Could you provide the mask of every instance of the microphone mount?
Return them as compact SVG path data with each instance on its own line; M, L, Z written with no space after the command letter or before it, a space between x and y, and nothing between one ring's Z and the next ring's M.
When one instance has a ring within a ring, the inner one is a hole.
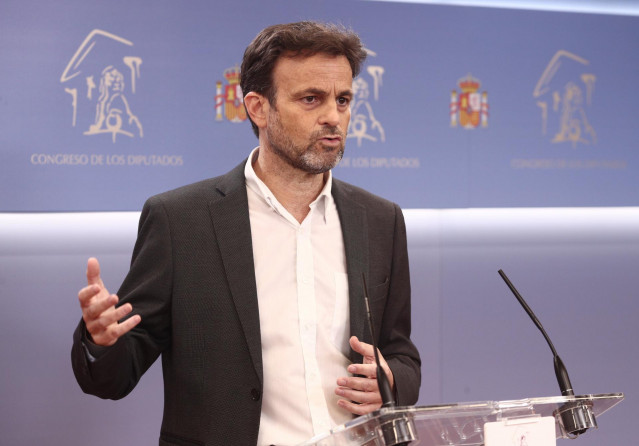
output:
M568 436L574 438L586 432L589 428L597 426L594 414L592 411L592 401L590 404L583 402L568 401L555 411L555 416ZM508 278L501 268L498 272L511 291L515 296L528 315L543 335L547 342L553 354L553 358L555 374L563 397L574 397L574 391L566 368L563 362L557 353L548 335L532 310Z

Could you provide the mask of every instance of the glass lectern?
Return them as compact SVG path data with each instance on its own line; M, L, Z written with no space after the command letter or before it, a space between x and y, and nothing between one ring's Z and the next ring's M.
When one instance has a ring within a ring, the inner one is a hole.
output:
M508 401L464 403L432 406L384 408L370 414L355 419L326 433L317 436L300 446L391 446L395 445L428 446L480 446L484 444L484 423L527 417L555 417L556 438L569 438L574 437L592 427L597 427L596 418L623 400L623 393L609 394L535 398Z

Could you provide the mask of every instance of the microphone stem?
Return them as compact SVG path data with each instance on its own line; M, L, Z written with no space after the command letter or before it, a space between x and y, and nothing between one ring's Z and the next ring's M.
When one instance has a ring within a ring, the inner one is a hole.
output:
M541 332L546 340L553 354L554 367L555 373L562 395L563 396L574 396L574 392L568 374L567 370L563 362L557 353L549 337L540 322L537 318L534 313L514 286L510 281L504 272L500 269L498 272L526 312Z

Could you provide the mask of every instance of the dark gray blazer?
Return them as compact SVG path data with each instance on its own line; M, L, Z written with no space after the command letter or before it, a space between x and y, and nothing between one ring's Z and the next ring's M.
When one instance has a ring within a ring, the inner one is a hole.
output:
M261 411L262 369L260 330L246 187L243 163L225 175L196 183L152 197L144 204L130 270L118 293L122 303L129 302L142 317L141 323L111 347L104 348L94 362L89 362L83 346L86 342L84 323L80 323L74 334L72 364L77 381L85 392L104 398L119 399L131 392L144 372L162 354L165 402L159 445L255 445L257 438ZM344 182L334 180L332 191L341 220L346 254L350 299L350 332L369 343L369 332L366 327L361 275L366 274L379 348L393 371L398 405L411 405L416 402L420 383L420 357L410 338L410 288L405 226L402 213L398 206ZM352 362L360 362L362 358L352 354Z

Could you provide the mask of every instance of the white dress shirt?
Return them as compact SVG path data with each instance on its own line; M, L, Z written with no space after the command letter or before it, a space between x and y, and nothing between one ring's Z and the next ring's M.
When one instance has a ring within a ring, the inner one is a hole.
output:
M255 173L251 163L257 156L258 147L251 154L245 168L260 321L264 381L258 445L295 445L352 419L352 414L336 405L338 398L334 393L337 377L348 375L346 368L349 364L349 304L345 254L341 227L337 209L331 194L332 177L329 171L325 186L318 197L310 205L310 211L302 223L298 222L280 203Z

